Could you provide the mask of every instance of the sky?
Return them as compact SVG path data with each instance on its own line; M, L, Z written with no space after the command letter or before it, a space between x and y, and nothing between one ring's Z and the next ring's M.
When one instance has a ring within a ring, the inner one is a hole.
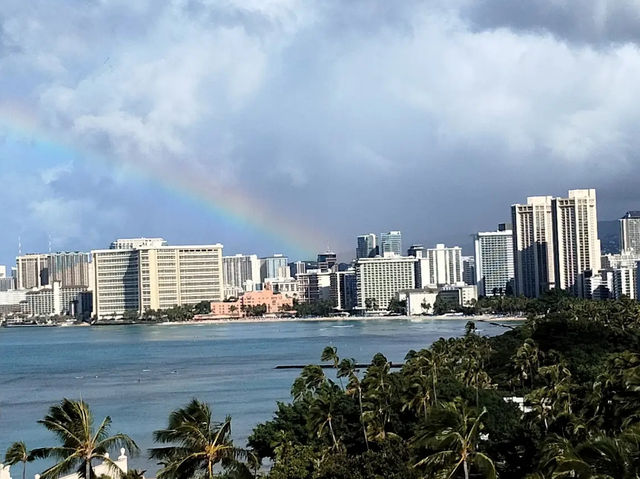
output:
M534 195L566 195L568 188L597 188L600 219L613 219L640 207L640 101L640 0L348 0L172 0L57 0L3 0L0 9L0 263L13 264L20 243L23 252L102 249L117 237L163 236L172 244L223 243L226 254L282 252L293 258L308 258L327 248L350 255L357 234L402 230L405 243L467 245L473 232L491 230L509 218L511 205Z

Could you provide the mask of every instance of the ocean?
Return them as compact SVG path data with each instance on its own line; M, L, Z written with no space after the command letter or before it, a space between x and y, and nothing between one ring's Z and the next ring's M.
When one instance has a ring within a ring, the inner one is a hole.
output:
M221 420L228 414L232 416L233 435L237 445L243 446L254 425L270 419L278 401L288 401L290 388L299 370L274 370L277 365L319 363L321 353L326 345L337 346L339 357L351 357L360 362L369 362L374 354L380 352L395 362L401 362L408 350L426 347L439 338L463 335L467 319L431 319L384 318L358 321L313 321L135 326L32 328L0 328L0 463L10 443L21 440L30 448L54 445L56 440L37 421L45 416L49 407L64 398L82 399L90 405L97 423L109 414L113 421L111 432L122 432L131 436L141 448L141 453L130 460L130 467L146 469L151 477L158 468L146 458L146 449L153 447L152 431L165 427L169 413L195 397L211 404L216 419ZM487 323L476 323L480 334L497 335L507 330L503 327ZM42 461L28 465L28 478L41 471L48 465ZM11 470L14 478L21 475L21 465Z

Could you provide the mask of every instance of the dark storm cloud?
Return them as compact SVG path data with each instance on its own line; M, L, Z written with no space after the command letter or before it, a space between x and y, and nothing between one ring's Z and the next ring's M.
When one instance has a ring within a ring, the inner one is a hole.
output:
M603 46L617 43L640 42L640 3L635 0L479 0L471 3L466 15L474 27L479 29L510 28L519 31L538 33L548 32L561 39L576 43Z

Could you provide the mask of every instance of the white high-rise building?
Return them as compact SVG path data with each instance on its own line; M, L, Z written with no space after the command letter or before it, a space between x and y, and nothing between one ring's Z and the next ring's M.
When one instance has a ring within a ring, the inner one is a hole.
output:
M585 297L586 293L584 286L585 278L598 272L601 268L601 257L600 242L598 238L596 195L595 189L582 189L580 190L570 190L568 198L553 198L552 203L554 235L555 277L556 287L571 292L576 296Z
M475 237L475 258L476 278L478 295L489 296L506 294L509 289L513 289L514 273L513 244L512 230L508 229L501 229L493 232L478 232Z
M379 248L379 252L380 256L391 253L400 256L402 255L402 233L399 231L392 231L380 234Z
M629 252L633 252L640 255L640 211L629 211L619 220L620 224L620 248L622 253Z
M195 304L202 301L223 301L222 244L213 245L144 247L137 249L114 249L93 251L95 281L94 300L94 313L98 318L113 317L120 317L127 311L142 313L147 310L167 309L177 305Z
M359 258L354 265L357 288L357 303L356 308L366 310L386 310L390 301L399 290L415 289L415 268L416 258L388 255L387 257L369 258Z
M512 213L514 254L515 294L530 297L538 297L543 293L555 287L553 232L552 196L536 196L527 198L527 204L515 204L511 206Z
M331 276L332 272L328 270L313 269L308 270L304 273L299 273L296 278L298 286L298 300L303 303L322 301L327 301L331 299Z
M372 257L377 254L377 239L375 234L369 233L357 237L356 259L363 258Z
M95 280L93 299L93 314L100 319L108 317L118 317L123 315L125 311L133 311L140 312L140 280L139 255L138 250L112 249L92 251Z
M449 285L460 284L463 282L462 275L462 250L459 246L447 247L443 244L437 244L435 248L430 248L426 250L426 259L428 267L428 275L427 284L422 286L431 285Z
M254 290L255 286L260 283L260 261L256 255L249 255L235 254L237 255L223 257L224 284L225 298L233 297L237 297L245 292Z

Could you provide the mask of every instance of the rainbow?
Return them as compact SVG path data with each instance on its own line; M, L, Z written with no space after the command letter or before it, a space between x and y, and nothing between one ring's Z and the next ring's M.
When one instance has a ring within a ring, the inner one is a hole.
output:
M66 152L71 156L102 165L111 170L116 167L124 169L126 173L150 182L156 187L178 197L190 200L221 219L240 229L247 228L261 234L269 236L275 243L291 249L297 254L306 256L314 254L324 249L320 242L327 235L307 225L296 224L284 215L275 213L269 209L267 203L251 196L240 188L222 184L211 177L205 177L188 168L180 169L159 166L152 168L142 168L133 161L111 159L76 145L67 139L62 139L59 134L54 138L51 133L41 128L36 115L19 103L0 102L0 124L7 133L16 138L26 139L37 144L41 149Z

